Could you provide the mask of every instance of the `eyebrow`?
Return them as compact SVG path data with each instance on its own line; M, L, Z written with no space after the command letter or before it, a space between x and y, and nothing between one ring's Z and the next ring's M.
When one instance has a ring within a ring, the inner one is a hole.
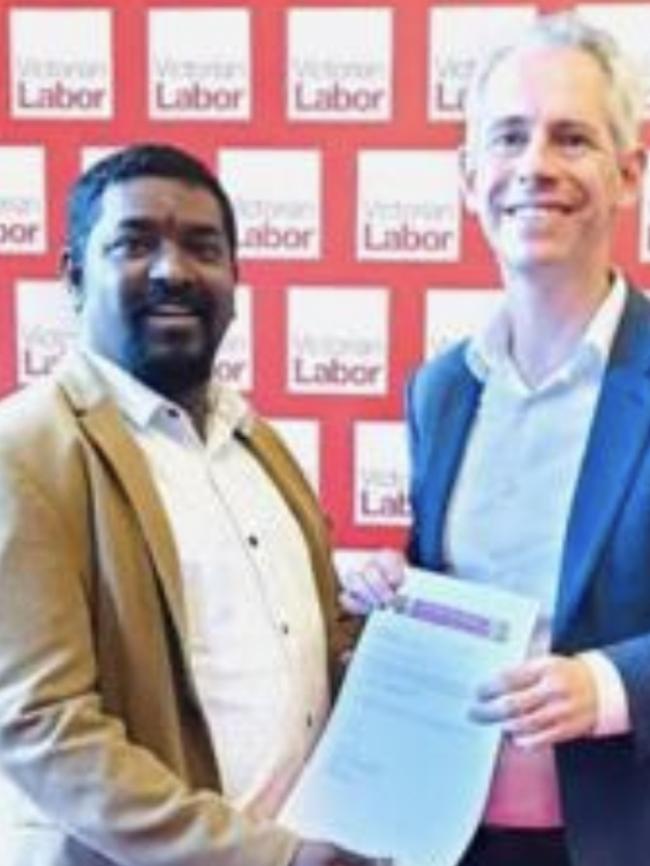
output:
M117 225L117 230L153 231L158 229L160 225L160 221L147 217L128 216L120 220ZM181 223L180 227L182 231L198 235L210 236L225 237L225 229L222 227L205 223Z
M527 126L531 125L531 119L523 115L512 115L496 119L494 122L487 124L486 128L492 130L504 128ZM594 126L587 121L577 118L561 118L551 119L548 125L552 128L573 128L578 128L587 131L594 130Z

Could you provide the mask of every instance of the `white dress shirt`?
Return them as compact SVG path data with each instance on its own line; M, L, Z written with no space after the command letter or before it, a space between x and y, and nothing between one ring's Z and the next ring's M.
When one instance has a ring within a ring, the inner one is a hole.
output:
M565 534L577 481L615 331L623 311L627 289L619 277L568 358L535 388L524 383L509 353L509 327L506 309L501 310L486 330L468 345L465 362L484 385L479 406L450 502L444 540L445 556L449 571L465 579L488 583L537 598L541 611L530 651L531 655L547 653L560 573ZM527 751L505 740L484 819L489 823L511 826L552 826L562 823L552 749ZM616 733L629 728L627 704L622 682L613 664L600 651L582 654L595 677L599 714L595 735Z
M180 559L193 674L218 761L225 797L259 817L273 817L297 776L324 723L329 703L324 629L307 547L301 530L279 491L236 434L250 424L250 409L241 396L220 386L213 390L205 443L200 439L186 413L102 357L88 351L91 361L103 376L130 429L144 453L169 518Z

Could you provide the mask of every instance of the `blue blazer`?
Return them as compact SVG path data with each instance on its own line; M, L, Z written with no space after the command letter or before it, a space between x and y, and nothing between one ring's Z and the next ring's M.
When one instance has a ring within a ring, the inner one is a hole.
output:
M610 356L570 512L563 553L559 590L553 625L553 651L567 655L594 647L606 653L620 672L629 701L632 733L620 736L579 740L556 747L556 757L569 844L574 866L648 866L650 862L650 302L635 291L630 291ZM465 364L463 343L418 369L407 385L406 405L412 473L411 490L413 524L409 541L409 560L424 567L444 570L442 535L450 494L480 397L481 386Z

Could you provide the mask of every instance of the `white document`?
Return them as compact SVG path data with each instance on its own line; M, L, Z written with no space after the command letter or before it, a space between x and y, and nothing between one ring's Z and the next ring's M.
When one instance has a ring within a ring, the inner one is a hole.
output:
M505 591L421 570L410 569L393 609L374 611L365 627L328 726L278 819L304 838L324 840L369 857L392 859L401 866L455 866L473 835L483 812L501 736L499 725L473 723L468 714L479 686L504 668L524 659L537 613L537 602Z

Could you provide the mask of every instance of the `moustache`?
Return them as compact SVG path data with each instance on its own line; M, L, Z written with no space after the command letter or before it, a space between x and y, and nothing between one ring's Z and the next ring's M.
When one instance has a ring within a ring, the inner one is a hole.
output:
M203 316L212 312L215 306L213 298L198 290L190 283L175 283L165 280L151 280L148 285L147 294L133 307L133 313L138 316L145 315L155 312L157 308L166 305L171 305L194 315Z

